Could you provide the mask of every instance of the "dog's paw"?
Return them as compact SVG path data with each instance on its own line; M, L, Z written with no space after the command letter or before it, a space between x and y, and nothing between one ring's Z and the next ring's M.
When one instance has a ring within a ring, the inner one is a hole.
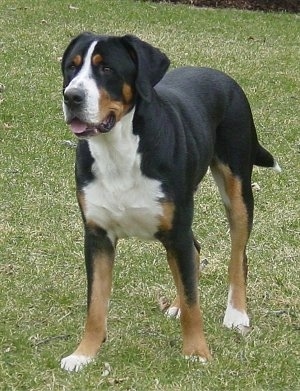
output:
M87 356L81 355L71 354L61 360L61 368L71 372L72 371L78 372L80 370L86 365L92 361L92 358Z
M170 318L174 318L179 319L181 315L181 311L180 308L171 306L165 311L165 315Z
M249 318L246 312L242 312L238 310L231 307L230 307L226 309L226 310L224 318L223 323L224 326L230 329L234 329L241 333L243 335L247 334L250 330L250 323Z
M200 363L204 364L208 362L207 358L201 357L202 356L190 355L185 355L184 358L186 360L195 363L193 362Z

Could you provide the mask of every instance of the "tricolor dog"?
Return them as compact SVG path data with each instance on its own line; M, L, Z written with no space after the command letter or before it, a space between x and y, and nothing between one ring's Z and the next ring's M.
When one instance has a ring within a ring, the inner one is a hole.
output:
M245 250L252 226L253 216L253 198L251 184L251 174L254 165L280 169L271 154L259 144L249 104L243 91L233 79L221 72L209 68L184 67L167 72L170 60L160 50L130 34L120 37L83 33L71 41L62 58L63 86L63 107L65 119L78 139L76 166L77 196L85 228L84 246L88 286L88 310L83 338L75 352L61 361L61 367L69 371L77 371L93 359L106 338L107 315L112 283L112 272L118 239L132 236L160 241L164 247L177 291L176 297L166 315L180 317L183 341L183 355L204 361L209 360L211 356L204 334L198 296L199 252L200 247L192 232L194 202L193 197L196 189L209 167L219 189L229 222L231 241L231 255L229 265L229 290L224 320L225 327L243 330L250 325L246 307L247 258Z

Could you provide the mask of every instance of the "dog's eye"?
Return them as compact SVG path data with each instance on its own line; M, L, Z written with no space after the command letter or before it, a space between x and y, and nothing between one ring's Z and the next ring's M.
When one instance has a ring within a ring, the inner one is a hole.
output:
M100 66L100 70L102 73L109 74L113 72L112 68L108 67L110 66L104 65L103 64Z
M70 63L67 67L68 70L71 71L75 71L77 67L76 66L74 63Z

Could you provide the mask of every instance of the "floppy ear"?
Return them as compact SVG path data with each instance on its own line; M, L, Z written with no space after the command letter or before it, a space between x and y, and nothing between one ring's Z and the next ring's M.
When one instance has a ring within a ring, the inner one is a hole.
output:
M170 64L170 61L167 56L158 49L132 35L126 35L121 38L123 42L129 51L131 56L137 65L137 75L135 84L138 92L142 98L149 102L151 101L152 93L152 88L159 82L166 72Z

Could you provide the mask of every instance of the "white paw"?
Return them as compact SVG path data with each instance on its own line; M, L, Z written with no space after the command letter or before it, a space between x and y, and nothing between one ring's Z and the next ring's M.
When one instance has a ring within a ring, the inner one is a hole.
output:
M166 316L171 318L172 317L177 318L175 319L179 319L181 315L181 311L180 308L176 307L170 307L166 310L165 314Z
M223 323L224 326L230 329L236 329L242 334L246 334L250 329L250 323L249 318L246 312L244 311L240 311L234 308L230 305L229 305L226 310L224 318Z
M83 368L86 365L92 361L92 358L87 356L81 355L71 354L61 360L61 368L66 370L69 371L73 371L77 372Z
M207 359L200 356L193 355L187 356L189 355L185 355L184 358L185 359L191 362L198 362L203 364L207 363Z

